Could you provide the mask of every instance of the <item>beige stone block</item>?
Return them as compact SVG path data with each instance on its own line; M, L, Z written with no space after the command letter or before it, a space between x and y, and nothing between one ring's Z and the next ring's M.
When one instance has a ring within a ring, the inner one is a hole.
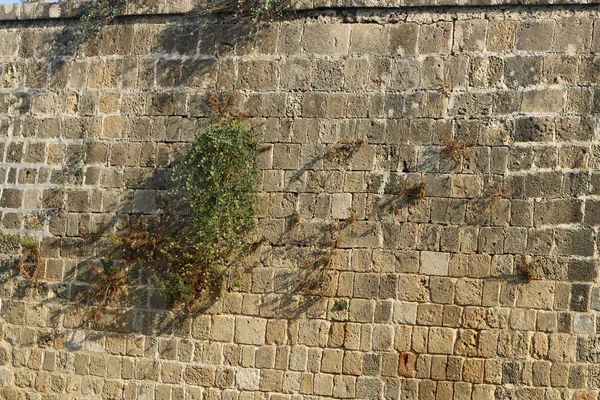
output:
M299 322L298 339L298 343L313 347L318 346L325 346L327 342L330 325L330 322L319 320L304 320Z
M349 218L352 208L352 193L341 193L332 195L331 210L331 217L334 219L345 219Z
M516 303L517 307L543 309L549 310L553 307L554 299L555 286L553 282L541 281L537 282L532 280L532 282L524 283L518 286L517 287L517 301Z
M262 370L260 374L260 390L266 391L281 392L283 385L283 379L284 371L270 370Z
M266 325L267 321L263 319L243 317L236 317L235 326L235 339L236 343L247 344L262 345L265 343L266 331Z
M390 350L393 348L394 340L394 330L393 326L389 325L378 324L374 326L373 330L372 345L372 349L375 351L381 351Z
M246 368L237 368L235 379L237 387L242 390L258 390L260 381L260 370L256 369Z
M387 53L388 49L388 27L384 25L374 24L357 24L352 27L350 38L350 53L356 53L362 55L366 54L383 55Z
M484 359L472 359L467 358L463 365L463 379L468 382L479 383L483 382L484 372Z
M355 397L356 378L351 376L338 375L334 377L334 381L333 396L337 398L348 399L354 399Z
M532 90L524 91L521 107L521 111L525 113L559 113L563 112L566 102L566 91L562 90L546 89L536 89Z
M212 321L209 338L212 340L223 342L232 342L234 337L234 328L235 320L233 317L225 316L213 316Z
M456 283L455 298L456 304L463 305L480 305L481 303L483 292L483 280L463 278L464 279L458 279Z
M304 33L302 42L304 51L310 54L317 54L338 55L347 54L348 50L350 33L350 24L305 24Z
M428 346L428 352L436 354L452 354L454 346L455 334L454 329L448 328L443 328L433 327L429 329Z
M438 53L445 54L450 53L451 49L452 31L453 24L450 22L438 22L433 24L423 25L420 26L418 45L418 52L421 54L431 54Z
M420 274L431 275L446 276L448 275L449 261L449 254L436 252L422 251L420 259Z
M342 361L344 352L340 350L326 349L323 352L322 362L321 367L321 371L327 373L342 373Z
M190 365L186 367L184 374L184 378L185 382L191 385L209 387L213 385L214 383L216 372L216 368L209 366L198 366Z
M483 51L485 46L485 42L487 26L487 20L466 20L464 21L455 21L454 38L454 51L458 52L473 51Z
M515 36L515 29L518 21L506 20L491 20L488 24L487 34L486 49L492 52L505 52L513 48Z
M314 389L314 393L318 395L327 396L331 396L333 392L334 380L334 376L325 374L316 374L313 381Z
M571 362L575 361L575 357L577 344L577 337L570 334L554 333L549 336L550 338L548 354L548 359L551 361L558 361Z
M362 352L346 351L344 354L342 370L345 375L360 375L362 372L363 363Z

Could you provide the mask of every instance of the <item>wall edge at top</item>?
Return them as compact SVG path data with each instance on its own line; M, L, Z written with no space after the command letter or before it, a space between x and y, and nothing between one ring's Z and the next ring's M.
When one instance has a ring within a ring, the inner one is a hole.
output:
M421 7L480 7L493 6L497 7L508 6L536 6L587 5L600 4L600 0L432 0L293 0L292 9L297 11L317 9L333 9L356 8L391 9ZM0 21L16 21L77 18L79 14L78 9L86 0L74 0L60 3L30 3L0 4ZM121 14L125 16L175 14L192 14L203 8L203 4L210 3L210 0L132 0L128 5L126 11Z

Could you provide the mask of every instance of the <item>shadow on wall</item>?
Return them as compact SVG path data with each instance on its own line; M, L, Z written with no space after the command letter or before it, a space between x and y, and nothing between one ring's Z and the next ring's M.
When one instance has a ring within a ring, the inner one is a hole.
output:
M21 315L22 300L28 299L44 304L48 310L49 327L58 327L60 316L64 315L63 327L68 329L88 327L102 331L131 332L166 335L183 334L189 329L191 315L171 312L167 303L151 287L147 270L129 271L128 275L109 284L128 286L97 313L94 307L98 297L90 298L90 293L102 297L100 282L106 284L107 255L112 246L102 239L122 225L129 226L167 209L177 210L184 220L186 212L181 200L171 196L170 171L184 148L184 143L171 140L168 127L164 144L175 149L143 168L131 168L124 181L125 190L118 203L106 213L82 215L76 235L50 237L42 243L42 252L49 257L49 264L61 259L78 261L66 266L62 282L40 282L32 284L18 275L11 263L2 263L0 276L2 292L12 298L2 305L8 317ZM232 64L224 64L220 68L231 68L230 80L213 83L211 87L198 93L192 116L179 109L181 93L154 90L154 82L150 80L156 63L160 66L159 85L194 87L216 71L218 56L234 53L245 54L262 35L251 18L234 19L221 15L209 18L198 15L183 17L163 30L150 46L150 54L161 54L159 59L150 59L138 76L150 78L140 85L151 99L147 108L134 116L179 116L186 121L176 134L191 139L191 133L182 129L196 131L209 123L212 116L234 115L236 105L221 101L211 101L210 93L237 92ZM335 293L327 293L328 280L334 278L327 269L334 250L332 227L326 224L309 235L300 235L290 220L284 234L271 239L245 261L235 279L228 278L224 297L229 293L253 291L251 268L268 265L275 259L279 265L284 258L290 267L276 273L274 293L264 294L261 309L266 313L292 319L300 318L315 309L322 310L327 303L323 296L331 297ZM53 181L55 188L45 192L42 209L37 215L42 225L69 225L66 209L84 182L93 182L92 175L98 173L92 153L98 143L88 123L95 114L93 107L85 109L86 99L82 98L79 122L70 137L81 142L79 152L68 155L65 167ZM124 17L106 28L114 33L88 42L80 48L86 32L79 24L66 25L52 41L48 59L51 64L51 78L55 83L73 74L85 74L78 52L86 56L108 55L119 46L120 34L132 27L132 21ZM221 312L225 298L214 296L202 312ZM168 54L191 56L186 62L168 60ZM117 72L127 79L127 59ZM153 131L134 133L150 141ZM6 253L18 257L18 245ZM301 168L307 172L318 158ZM111 73L107 71L88 71L90 78L95 73ZM105 292L104 297L114 295L118 292ZM304 260L304 264L296 269L298 260ZM208 58L191 58L198 53ZM25 104L22 114L30 110ZM111 172L117 174L116 165Z

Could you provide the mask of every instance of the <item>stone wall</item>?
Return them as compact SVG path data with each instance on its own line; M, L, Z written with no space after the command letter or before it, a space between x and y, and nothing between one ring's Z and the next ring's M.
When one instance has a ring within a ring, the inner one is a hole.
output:
M6 261L2 270L0 322L0 398L10 400L115 399L187 400L198 399L596 399L600 388L600 335L598 269L600 213L600 150L597 114L600 110L600 11L584 5L388 8L371 8L377 4L314 3L255 34L229 21L185 14L195 7L185 2L158 3L134 10L104 30L98 44L89 44L83 57L70 55L72 11L57 5L2 6L0 29L1 88L0 93L0 207L3 232L30 235L41 240L46 273L37 285L28 284ZM268 240L247 262L239 277L205 313L187 317L166 310L145 284L133 305L107 309L98 320L89 320L71 304L91 281L86 262L102 256L103 248L85 239L106 220L112 226L134 215L153 213L158 194L167 187L169 168L191 137L209 121L208 92L218 90L234 94L247 123L263 127L258 237ZM3 256L10 260L20 250L4 235L0 241ZM337 226L339 238L333 245L322 243L330 226Z

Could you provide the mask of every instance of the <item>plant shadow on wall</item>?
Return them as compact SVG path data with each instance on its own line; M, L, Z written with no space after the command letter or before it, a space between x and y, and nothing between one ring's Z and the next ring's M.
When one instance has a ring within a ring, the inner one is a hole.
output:
M217 89L212 96L205 93L201 106L211 110L221 120L204 129L191 144L189 152L173 168L172 180L165 179L165 169L131 187L142 189L153 188L163 193L156 208L142 213L136 212L135 197L120 207L110 219L82 224L78 227L79 237L58 237L41 249L21 239L19 243L24 251L18 264L31 290L52 291L55 297L47 301L60 305L78 303L77 313L68 313L69 328L90 322L95 328L125 331L138 330L146 322L138 315L146 313L156 321L153 311L138 311L135 318L139 327L133 327L133 309L166 309L173 306L187 312L202 310L218 297L224 285L231 290L243 290L238 272L234 266L244 255L259 250L265 242L262 238L250 243L244 239L255 223L253 211L254 187L258 178L255 162L258 151L256 130L246 128L231 116L236 105L227 92ZM202 36L201 43L211 43L208 55L229 50L257 37L248 35L256 21L262 22L255 9L234 9L235 24L226 18L219 23L232 29L220 30L220 37L214 37L219 30L207 29L205 20L184 25L183 30L174 25L163 32L157 41L168 50L185 53L188 43L197 44L198 39L186 41L175 33ZM84 27L66 27L52 49L51 60L59 66L67 66L72 56L82 52L88 55L97 54L102 42L102 25L110 22L121 10L102 8L84 9ZM310 304L323 296L322 283L336 243L334 227L327 226L322 229L329 238L325 244L314 244L310 251L314 257L294 278L299 284L297 294L311 298L305 304ZM82 183L82 179L71 179L69 171L86 172L84 152L65 168L68 181L52 189L35 216L42 226L66 216L65 192ZM52 284L37 281L42 269L41 258L44 247L53 247L54 256L83 260L66 273L64 282ZM209 68L180 73L180 77L187 80L206 73ZM124 6L120 1L98 1L93 4ZM282 2L234 2L234 4L263 4L278 5ZM306 238L292 244L298 254L307 249L299 249ZM82 134L83 147L94 140ZM88 26L95 19L102 21L101 27ZM259 12L269 15L275 9L267 8ZM53 73L60 76L61 68L52 68ZM205 124L206 120L200 117L194 123ZM169 182L176 187L168 191Z
M284 18L290 11L293 0L215 0L198 5L188 12L184 24L172 24L157 40L161 51L176 51L181 54L195 53L198 39L202 38L203 50L232 47L239 43L247 42L256 39L260 34L260 30L271 21ZM146 11L153 11L152 6L146 7L142 1L120 0L90 0L76 6L74 13L79 19L79 23L65 26L57 37L53 40L49 58L59 62L59 66L70 60L74 56L97 56L105 39L109 39L109 35L105 36L107 27L114 26L114 21L119 18L124 18L129 7L138 7ZM110 42L119 42L119 37L110 37ZM61 5L69 8L74 6L66 2ZM123 21L124 25L128 23L127 19ZM125 33L120 31L116 35Z
M166 197L155 216L134 216L134 221L108 237L110 250L107 257L92 270L100 279L96 289L87 293L95 305L105 305L109 299L117 298L123 287L130 286L136 282L128 282L128 278L134 270L134 278L145 277L165 300L172 306L181 307L188 312L196 311L220 295L224 281L233 277L234 267L250 248L243 239L254 226L255 191L259 176L256 164L258 136L255 130L247 128L236 122L229 121L207 127L196 136L187 153L174 169L172 180L175 186Z
M257 168L258 142L260 137L256 129L251 129L236 121L227 120L204 127L189 145L189 149L173 167L170 179L165 179L163 171L134 183L135 187L154 189L141 191L143 196L152 196L152 192L158 193L156 207L137 206L135 193L116 210L101 220L78 227L78 237L53 237L41 247L37 240L27 236L20 238L2 234L0 243L10 262L3 263L2 274L3 286L10 281L14 300L30 298L45 300L52 308L66 310L65 327L90 326L97 329L125 332L138 331L155 334L154 323L172 309L180 316L208 308L220 295L224 286L231 287L236 279L238 260L261 245L247 243L247 235L255 225L254 211L259 173ZM80 260L66 273L62 282L44 281L44 256L69 258ZM39 223L47 226L65 218L66 214L56 214ZM69 192L73 188L67 185L59 189ZM14 280L16 270L22 278ZM154 197L143 199L154 203Z

